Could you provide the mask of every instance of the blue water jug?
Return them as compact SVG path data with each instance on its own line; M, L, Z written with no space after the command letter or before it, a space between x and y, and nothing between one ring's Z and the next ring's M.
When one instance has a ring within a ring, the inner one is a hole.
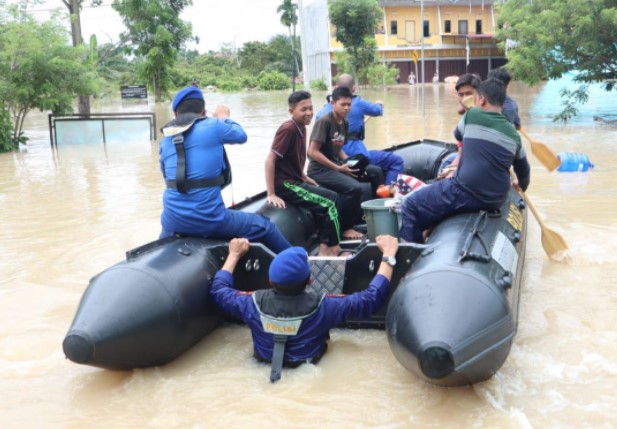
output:
M590 160L588 156L582 153L576 152L560 152L557 156L560 161L560 165L557 171L564 172L575 172L579 171L584 172L588 171L589 168L594 168L594 164Z

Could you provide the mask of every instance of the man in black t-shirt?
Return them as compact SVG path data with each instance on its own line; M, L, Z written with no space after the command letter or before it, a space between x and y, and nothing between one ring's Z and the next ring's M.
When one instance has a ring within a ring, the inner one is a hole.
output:
M311 135L308 153L310 161L308 168L308 174L320 185L337 192L342 200L342 208L339 213L343 237L349 239L359 238L363 235L351 228L361 217L362 211L360 206L365 189L370 184L359 182L354 176L359 172L345 163L347 156L342 149L347 140L348 128L346 117L351 108L352 95L350 90L345 87L337 87L332 94L333 110L316 122Z

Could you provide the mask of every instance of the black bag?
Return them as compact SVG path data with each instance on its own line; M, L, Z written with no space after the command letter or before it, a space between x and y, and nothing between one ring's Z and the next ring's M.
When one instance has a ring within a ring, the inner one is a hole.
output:
M365 170L369 164L369 160L365 155L361 154L357 154L346 158L345 162L350 168L358 170L356 174L357 178L360 180L366 176L367 174Z

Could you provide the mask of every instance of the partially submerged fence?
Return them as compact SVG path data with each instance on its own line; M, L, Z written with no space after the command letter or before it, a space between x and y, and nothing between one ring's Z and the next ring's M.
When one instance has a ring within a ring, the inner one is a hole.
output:
M151 141L157 139L155 114L151 112L132 112L130 113L109 113L75 114L64 116L56 116L52 114L48 115L51 145L56 147L60 144L86 144L101 143L105 144L111 141Z

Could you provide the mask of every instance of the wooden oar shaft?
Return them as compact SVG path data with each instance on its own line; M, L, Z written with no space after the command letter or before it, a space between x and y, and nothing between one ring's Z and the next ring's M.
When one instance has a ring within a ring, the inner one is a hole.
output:
M522 134L530 143L534 142L532 138L531 138L522 128L517 131Z
M525 192L521 191L520 192L520 193L524 200L527 206L532 212L532 213L536 219L542 230L546 228L539 214L527 196Z

